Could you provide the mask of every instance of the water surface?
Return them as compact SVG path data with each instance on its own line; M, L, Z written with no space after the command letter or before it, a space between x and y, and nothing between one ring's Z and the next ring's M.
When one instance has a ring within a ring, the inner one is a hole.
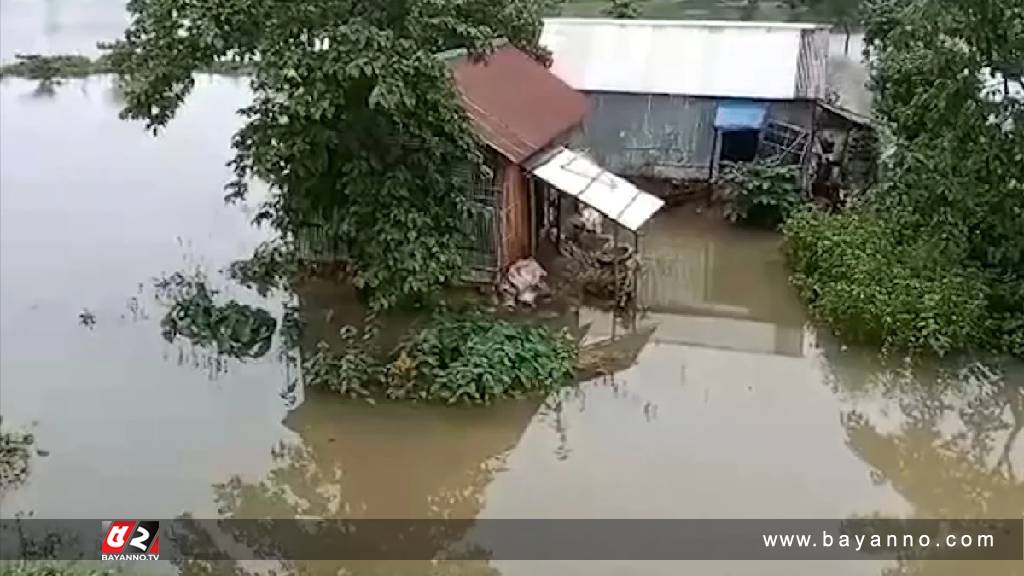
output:
M293 410L279 395L295 374L273 354L250 362L230 361L211 374L208 354L162 340L157 324L163 311L153 300L149 280L160 273L201 265L228 296L278 309L279 297L265 299L221 280L215 270L247 254L268 233L250 227L251 206L224 206L221 186L228 180L229 138L240 122L233 112L249 99L244 80L202 78L189 104L158 139L116 117L118 98L105 77L67 83L48 96L30 82L9 79L0 84L0 403L4 424L32 428L47 456L34 458L28 483L2 498L4 516L26 509L50 517L168 517L187 512L197 516L392 518L642 518L847 517L877 514L898 517L1024 517L1024 449L1018 439L1024 419L1021 367L952 362L908 369L816 334L788 284L777 235L728 227L686 210L667 211L652 222L641 242L647 269L638 283L644 312L626 322L596 308L575 309L563 322L587 328L591 341L649 330L633 367L538 401L505 403L481 409L395 405L373 406L312 393ZM566 563L493 562L451 567L448 573L555 574L1012 574L1021 569L1003 564L734 563ZM86 10L76 3L3 0L3 52L79 45L96 21L118 22L120 11ZM326 563L305 566L316 572L429 573L430 565ZM307 314L323 318L348 300L328 293L305 298ZM96 315L92 330L78 323L83 308ZM47 10L62 24L47 32Z

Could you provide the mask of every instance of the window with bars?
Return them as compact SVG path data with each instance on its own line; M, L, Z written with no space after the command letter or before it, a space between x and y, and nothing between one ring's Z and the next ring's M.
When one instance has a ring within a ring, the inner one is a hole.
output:
M809 132L798 126L776 121L768 121L762 131L757 156L763 159L773 159L785 164L792 165L801 164L810 140Z

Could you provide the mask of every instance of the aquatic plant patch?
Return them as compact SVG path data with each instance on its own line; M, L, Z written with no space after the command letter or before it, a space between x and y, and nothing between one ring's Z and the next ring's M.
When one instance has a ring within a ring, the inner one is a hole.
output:
M277 324L276 320L268 311L231 300L220 305L214 301L217 291L208 287L204 277L200 272L190 276L177 272L171 275L158 279L155 284L159 298L169 305L169 310L161 321L162 336L170 342L181 336L198 346L214 349L219 354L236 358L260 358L269 351Z
M33 434L12 430L0 430L0 493L22 483L28 475L29 467L30 450L34 442ZM0 425L2 425L2 419L0 419Z
M396 400L418 400L448 403L485 404L499 399L543 395L571 382L576 371L577 345L570 336L541 325L493 318L479 313L459 313L441 312L424 328L412 331L393 353L381 360L373 345L374 328L361 331L350 327L342 330L340 346L321 341L312 355L303 362L303 377L308 385L354 397L368 398L381 397Z

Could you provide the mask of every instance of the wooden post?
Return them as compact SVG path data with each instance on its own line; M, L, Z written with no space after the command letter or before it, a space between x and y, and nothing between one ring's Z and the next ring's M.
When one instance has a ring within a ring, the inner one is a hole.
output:
M613 245L612 249L613 261L613 274L615 305L617 309L620 301L619 280L618 276L619 264L617 249L618 243L617 244L619 227L618 223L613 222Z
M527 183L527 209L529 212L529 218L530 222L529 229L529 247L528 249L530 256L535 257L538 255L538 222L536 217L537 205L535 178L526 173Z
M633 291L634 307L635 309L638 302L638 275L640 270L641 262L639 255L639 230L633 231L634 239L634 252L633 257L635 260L636 265L633 270L633 279L632 277Z
M708 173L708 182L712 181L714 178L714 172L716 157L718 149L719 132L716 128L713 133L713 138L711 150L712 150L711 157L709 162Z
M555 239L556 250L560 255L561 251L562 220L562 200L563 194L558 191L556 198L555 231L556 238Z

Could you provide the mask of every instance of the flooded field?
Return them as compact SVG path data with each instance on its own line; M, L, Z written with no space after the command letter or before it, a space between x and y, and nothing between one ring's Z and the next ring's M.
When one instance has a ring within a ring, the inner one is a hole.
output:
M875 515L906 518L1024 516L1024 387L1024 367L959 361L907 368L897 359L885 365L868 351L847 348L813 330L788 284L778 236L728 227L684 210L667 211L650 224L641 243L646 265L639 287L643 312L630 323L593 308L576 309L564 320L596 340L650 331L635 366L539 401L508 402L480 409L368 404L314 394L292 408L280 395L296 375L275 355L213 368L204 352L162 340L158 324L164 310L152 299L152 277L196 265L212 273L250 252L266 233L250 226L251 207L224 206L221 187L228 179L229 139L249 94L242 80L202 78L189 104L158 139L117 118L118 97L107 78L90 78L40 94L32 81L4 80L0 88L0 408L5 425L34 431L41 454L32 458L29 480L0 501L4 518L25 510L50 518L172 517L188 512L197 517L478 518L845 518ZM995 563L528 562L498 561L434 567L424 563L311 563L301 567L317 573L394 574L554 574L997 575L1021 573L1021 566ZM94 19L117 22L120 12L84 11L75 25L67 22L71 3L1 0L3 55L95 39ZM218 280L229 296L278 310L279 303ZM79 322L84 309L97 319L91 328Z

